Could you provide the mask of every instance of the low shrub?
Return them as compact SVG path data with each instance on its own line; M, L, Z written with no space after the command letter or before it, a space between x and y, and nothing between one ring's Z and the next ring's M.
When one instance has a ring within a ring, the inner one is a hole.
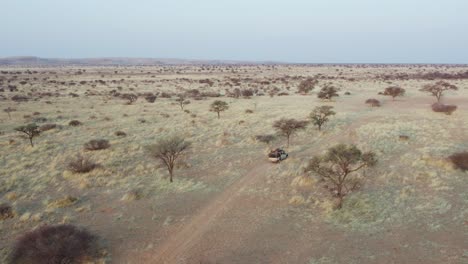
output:
M48 124L45 124L39 127L39 129L41 132L51 130L57 128L57 125L52 123Z
M89 150L90 151L106 149L110 147L108 140L102 139L98 139L94 140L91 140L88 142L84 144L84 146L85 150Z
M368 99L365 101L365 105L366 104L372 107L380 107L381 105L380 101L376 99L370 98L372 99Z
M7 204L0 204L0 220L4 220L6 219L13 218L14 216L13 210L11 206Z
M444 113L448 115L451 115L457 108L457 106L455 105L448 105L440 103L434 103L431 107L434 112L440 112Z
M9 264L20 264L24 263L33 264L77 264L86 262L96 258L98 254L97 237L93 235L84 229L76 227L72 225L47 225L38 228L25 234L18 239L14 245L9 260Z
M79 121L77 120L71 120L68 125L71 126L79 126L83 124Z
M468 171L468 152L461 152L459 153L455 153L448 157L455 166L457 168L463 171Z
M246 113L250 114L254 112L254 111L250 109L246 109L245 112Z
M68 170L74 173L86 173L91 171L95 169L98 165L87 158L84 157L80 155L78 155L78 156L68 162L67 167Z
M117 131L114 133L116 136L125 137L127 134L125 132L121 131Z

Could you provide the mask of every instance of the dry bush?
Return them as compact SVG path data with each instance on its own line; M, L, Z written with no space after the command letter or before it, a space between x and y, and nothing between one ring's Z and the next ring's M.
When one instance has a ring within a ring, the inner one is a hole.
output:
M39 130L42 132L50 130L57 128L57 126L58 125L54 124L50 123L52 124L45 124L39 127Z
M457 108L457 106L455 105L448 105L440 103L433 103L431 107L434 112L440 112L444 113L448 115L451 115Z
M318 80L313 78L310 78L310 77L306 79L302 81L301 81L298 87L298 93L303 94L307 94L314 89L317 84L318 84Z
M14 213L12 207L10 205L6 204L0 204L0 220L4 220L15 217L14 216Z
M128 135L124 132L122 131L116 131L114 134L117 136L124 137Z
M391 96L393 101L396 97L401 96L399 97L404 96L405 92L405 89L402 88L397 86L389 86L391 87L387 87L382 94L383 95L387 96Z
M366 104L372 107L380 107L381 105L380 101L376 99L370 98L372 99L368 99L365 101L365 105Z
M328 83L324 85L324 86L319 92L317 95L318 98L324 100L329 100L331 101L333 97L337 97L339 96L338 93L339 89L334 86L330 83Z
M98 165L87 158L80 155L78 155L78 156L68 162L67 167L68 170L74 173L86 173L91 171L95 169Z
M146 101L150 103L154 103L156 101L157 97L158 96L152 95L147 95L145 98Z
M81 122L77 120L72 120L67 124L70 126L78 126L82 125L82 122Z
M268 134L266 135L259 135L255 136L255 139L256 141L264 143L268 145L273 141L276 139L275 135Z
M110 147L108 140L102 139L94 139L96 140L91 140L84 144L85 151L86 150L90 151L106 149Z
M254 111L250 109L246 109L245 112L246 113L250 114L254 112Z
M42 226L21 236L16 242L11 253L9 263L12 264L79 264L96 258L98 254L97 241L97 237L93 235L84 229L79 228L72 225L54 225L50 226Z
M459 169L463 171L468 171L468 152L459 152L461 153L456 153L451 155L449 158L454 165Z
M30 98L26 96L19 95L15 95L11 97L11 100L15 102L27 102Z

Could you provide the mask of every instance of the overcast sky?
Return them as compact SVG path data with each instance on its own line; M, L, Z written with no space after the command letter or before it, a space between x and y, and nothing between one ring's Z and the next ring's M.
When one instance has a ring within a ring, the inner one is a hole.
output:
M293 62L360 63L468 63L468 0L240 0L41 0L0 0L0 57L27 55L46 57L80 58L85 57L139 57L205 59L265 60Z

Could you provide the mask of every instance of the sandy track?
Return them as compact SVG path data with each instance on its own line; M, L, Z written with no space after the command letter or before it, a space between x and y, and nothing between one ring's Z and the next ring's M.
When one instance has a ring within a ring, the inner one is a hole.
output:
M244 188L252 186L268 171L268 167L273 166L273 165L265 161L260 164L255 166L252 170L234 183L230 185L227 189L217 196L212 202L202 209L182 227L182 229L172 236L153 252L144 259L148 262L144 263L162 263L169 264L183 262L184 253L185 253L195 245L209 229L212 223L231 207L232 204L235 203L236 197Z

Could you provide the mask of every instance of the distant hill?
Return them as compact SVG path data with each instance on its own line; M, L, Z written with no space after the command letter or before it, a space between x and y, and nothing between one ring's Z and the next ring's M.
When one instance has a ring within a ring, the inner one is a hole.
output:
M191 60L183 59L161 58L119 58L121 57L85 58L68 59L60 58L43 58L31 56L20 56L18 57L10 57L0 58L0 65L11 66L65 66L69 65L86 66L111 66L122 65L126 66L137 65L145 65L149 66L154 65L198 65L202 64L207 65L239 65L248 64L252 65L263 64L281 64L277 62L260 62L244 61L222 60Z

